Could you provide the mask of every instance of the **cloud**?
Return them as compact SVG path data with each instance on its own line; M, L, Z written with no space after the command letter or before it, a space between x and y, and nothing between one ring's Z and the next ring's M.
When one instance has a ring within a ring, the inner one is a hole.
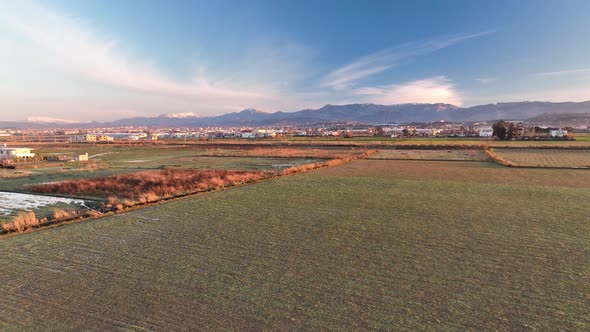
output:
M121 116L114 109L125 109L148 115L181 111L199 112L203 116L238 110L248 107L258 107L275 110L283 110L296 104L293 100L284 96L291 93L293 83L310 74L306 62L313 53L296 43L287 41L275 42L252 41L243 54L235 59L238 63L224 63L222 67L211 70L202 62L194 63L194 70L186 70L194 73L190 79L180 79L166 73L149 61L149 55L129 55L124 41L102 35L88 23L68 16L36 2L23 0L3 3L0 12L0 33L3 26L17 35L12 41L20 48L10 48L13 64L21 66L3 74L11 76L35 75L35 81L19 79L23 84L6 86L4 90L12 90L12 95L28 96L33 99L38 97L41 90L46 96L49 90L58 98L68 96L78 108L81 102L74 97L86 94L88 102L94 100L91 91L100 90L104 97L113 100L110 104L116 105L110 116L114 118ZM60 117L81 116L73 113L74 106L68 107L64 102ZM53 116L39 107L37 112L30 102L27 109L39 116ZM139 103L138 94L161 104ZM45 82L47 89L41 88L41 81ZM15 87L21 87L22 92L15 91ZM188 53L185 58L192 59ZM27 41L26 46L20 45ZM32 67L36 68L32 74Z
M337 90L341 90L353 87L358 81L378 73L383 72L399 64L402 60L413 57L427 54L453 45L463 41L492 33L494 31L485 31L479 33L450 36L424 41L407 43L396 48L388 49L364 56L351 63L336 69L325 75L321 80L321 85L325 87L329 87Z
M122 53L117 51L118 41L113 39L103 40L99 39L93 31L78 20L71 19L38 4L26 2L9 2L2 5L3 9L0 13L0 20L33 42L47 51L56 58L57 64L63 69L89 79L113 86L147 92L187 96L250 97L259 97L257 93L251 91L235 89L216 85L201 77L195 77L191 82L181 82L172 79L160 72L147 62L136 59L128 59Z
M590 68L579 68L577 69L573 69L557 71L545 72L541 72L533 74L533 76L542 77L567 76L565 75L567 75L590 74Z
M80 123L80 121L64 119L58 118L48 117L30 116L32 117L27 117L27 121L29 122L44 123L62 123L73 124Z
M481 78L477 78L476 80L482 84L486 84L491 83L497 81L497 78L491 77L483 77Z
M447 103L459 106L462 104L462 98L456 90L452 82L443 76L437 76L430 78L386 86L368 87L360 88L353 90L353 94L364 96L370 102L381 104L423 103Z

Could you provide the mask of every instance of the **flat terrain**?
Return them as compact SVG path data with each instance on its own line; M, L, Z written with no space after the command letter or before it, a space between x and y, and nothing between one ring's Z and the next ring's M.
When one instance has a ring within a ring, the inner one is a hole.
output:
M296 153L294 157L274 157L269 153L263 156L249 156L245 153L238 150L226 149L206 149L197 147L171 146L160 145L143 147L106 145L94 146L77 144L69 148L62 148L40 147L36 152L44 155L76 153L88 153L92 163L45 163L38 167L13 170L9 169L0 169L0 191L24 192L29 193L28 187L37 184L77 179L101 177L147 170L166 169L199 169L204 170L215 169L238 170L279 170L293 166L316 162L318 158L300 157ZM206 156L212 154L217 154L223 157ZM299 155L305 155L302 151Z
M284 330L288 329L329 330L590 330L590 204L590 172L583 170L525 169L507 168L484 162L362 160L348 164L185 199L109 217L0 239L0 279L3 285L0 300L0 330L144 330L222 330Z
M454 150L428 150L406 149L383 149L376 154L369 156L368 159L381 159L385 160L389 159L396 160L436 160L459 161L466 161L470 160L475 161L486 161L488 158L482 149L478 150L470 150L466 149Z
M561 149L506 149L496 148L492 151L503 158L520 166L537 167L558 167L581 168L590 168L590 149L577 150Z

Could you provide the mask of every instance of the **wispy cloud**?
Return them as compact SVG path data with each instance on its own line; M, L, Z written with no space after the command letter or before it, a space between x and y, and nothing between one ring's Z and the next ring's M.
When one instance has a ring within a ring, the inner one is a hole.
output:
M69 119L65 119L50 117L39 117L31 116L33 117L28 117L27 120L28 122L45 123L66 123L71 124L80 123L80 121L73 120Z
M16 33L18 42L28 41L26 48L11 50L13 59L18 59L18 51L23 55L19 63L23 72L32 66L46 68L45 72L37 71L37 77L47 82L50 90L55 91L62 82L77 80L89 83L83 93L87 94L96 83L112 91L113 103L123 108L148 115L154 112L191 111L206 115L237 111L246 107L259 107L271 110L284 110L298 103L286 97L291 91L291 84L309 74L306 62L311 52L298 44L287 41L277 43L252 41L241 57L231 66L224 64L223 68L208 68L204 62L193 63L193 75L188 79L175 77L150 62L150 54L130 54L125 41L99 33L91 24L69 16L38 2L25 0L4 2L0 11L0 27ZM56 96L76 97L71 89L58 92ZM157 105L141 103L138 95L161 103ZM68 112L73 113L73 105L68 111L64 107L61 117ZM111 118L120 116L113 108ZM38 116L52 116L45 112ZM192 59L188 53L185 58Z
M497 78L493 77L484 77L480 78L475 79L482 84L488 84L497 81Z
M195 77L191 82L182 82L172 79L152 66L148 62L125 57L117 48L119 41L111 39L101 39L88 27L78 20L72 19L33 2L9 2L3 4L3 8L0 12L0 20L50 53L61 68L86 78L106 84L124 88L147 92L188 96L250 97L258 97L257 93L250 91L218 86L201 77Z
M375 103L384 104L417 103L447 103L457 105L462 105L462 99L460 95L456 90L452 82L443 76L437 76L430 78L386 86L370 87L360 88L353 90L353 94L365 96L368 101Z
M532 76L543 77L564 76L569 75L590 74L590 68L580 68L576 69L572 69L556 71L542 72L536 73Z
M398 47L384 50L364 56L351 63L336 69L327 74L321 79L321 83L324 87L328 87L339 90L353 87L358 81L378 73L380 73L392 68L399 64L402 60L413 57L427 54L453 45L463 41L492 33L494 31L484 31L479 33L450 36L424 41L414 42L408 43Z

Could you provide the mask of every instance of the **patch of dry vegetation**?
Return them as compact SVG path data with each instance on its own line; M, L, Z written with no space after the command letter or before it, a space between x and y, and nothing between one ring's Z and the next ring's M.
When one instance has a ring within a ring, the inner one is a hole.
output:
M269 176L267 172L256 171L196 170L159 170L155 171L148 171L95 178L73 180L32 186L31 190L36 193L102 197L107 198L107 208L118 210L140 203L152 202L159 199L210 190L258 181Z
M22 232L27 231L35 227L37 227L43 222L47 219L37 219L35 213L31 211L26 212L20 212L13 218L11 222L2 224L2 230L4 233L13 232Z
M33 229L77 218L83 218L94 217L100 215L99 211L91 210L69 210L55 209L51 215L43 217L39 217L32 211L23 211L16 214L11 220L0 225L0 234L13 233L20 233L27 232Z
M491 151L491 149L485 149L485 152L487 156L501 165L509 167L518 167L519 165L503 158L497 154Z

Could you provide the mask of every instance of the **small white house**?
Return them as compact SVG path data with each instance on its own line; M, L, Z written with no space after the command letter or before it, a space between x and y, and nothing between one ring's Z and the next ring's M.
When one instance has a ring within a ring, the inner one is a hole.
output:
M555 137L563 137L567 135L567 130L563 129L550 129L550 136Z
M30 148L9 148L5 145L2 147L0 147L0 160L14 159L19 158L27 159L28 158L33 158L36 154L32 153Z
M74 156L74 161L88 161L89 155L88 157L88 153L84 153L86 154L79 154Z
M478 132L480 137L492 137L493 133L493 131L492 127L480 127L482 128L478 128Z

